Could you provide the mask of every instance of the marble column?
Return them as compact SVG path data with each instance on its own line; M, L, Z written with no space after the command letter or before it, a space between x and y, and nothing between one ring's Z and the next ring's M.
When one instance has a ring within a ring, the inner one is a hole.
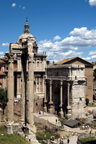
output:
M62 95L63 97L62 93L63 81L62 79L60 82L60 107L59 105L60 109L60 112L59 113L62 118L64 115L62 105Z
M37 92L37 76L36 78L36 94Z
M21 98L21 74L17 74L17 98Z
M43 86L42 84L43 88L43 94L45 89L44 77L43 78Z
M40 82L41 80L39 76L39 78L39 93L40 91Z
M17 71L19 71L20 73L21 69L21 54L17 54Z
M14 59L13 54L9 54L8 67L8 94L7 92L8 97L7 110L7 111L8 124L13 124L13 119L14 113L13 110L14 112L13 105L14 91L14 82L13 69L13 57Z
M34 53L30 53L28 59L28 83L27 81L28 87L28 93L26 105L26 116L27 124L33 125L33 101L34 97L33 93L34 81L34 74L33 63Z
M47 113L47 104L46 91L46 81L45 79L44 86L44 109Z
M25 91L26 87L25 85L26 83L26 57L22 56L22 65L21 78L21 116L20 121L23 123L25 123L25 101L26 89Z
M71 112L70 99L69 95L70 83L68 81L67 88L67 111L66 118L69 119L71 118Z
M53 107L52 94L52 79L50 79L50 95L49 108L49 113L53 113L54 109L53 111Z
M70 80L71 78L71 67L69 67L69 76L68 76Z

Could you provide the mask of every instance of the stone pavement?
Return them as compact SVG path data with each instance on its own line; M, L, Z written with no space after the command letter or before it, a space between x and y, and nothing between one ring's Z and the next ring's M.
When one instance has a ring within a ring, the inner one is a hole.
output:
M34 113L35 116L49 121L51 123L58 126L61 126L60 122L56 123L56 119L59 119L55 116L57 115L52 114L49 114L44 112L44 115L42 111L40 115L39 113ZM67 126L64 125L64 130L67 131L79 133L84 133L87 131L85 130L80 130L80 128L71 128ZM68 144L77 144L77 137L79 136L70 136L69 139L70 139L70 143ZM96 130L92 130L92 133L95 133ZM67 140L64 140L65 143L63 144L67 144ZM90 133L90 128L89 131Z
M77 136L73 136L69 137L70 141L69 144L77 144ZM67 140L68 139L64 140L64 144L67 144Z

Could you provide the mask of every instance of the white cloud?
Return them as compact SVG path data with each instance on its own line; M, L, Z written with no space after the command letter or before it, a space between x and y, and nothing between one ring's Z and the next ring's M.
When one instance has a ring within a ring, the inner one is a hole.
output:
M21 5L18 6L21 7Z
M89 4L92 6L96 6L96 0L89 0Z
M46 51L47 53L48 58L47 56L47 58L52 61L55 60L55 61L59 61L59 60L71 57L75 57L77 56L82 57L83 54L82 49L95 48L96 48L96 29L88 30L87 27L83 27L81 28L74 28L74 30L69 33L72 36L67 37L62 40L58 41L44 40L39 41L38 44L39 50L38 48L39 52L39 53L43 53L43 51ZM94 59L94 55L92 58L93 53L91 52L88 54L91 55L91 57L89 57L86 59L92 60ZM81 52L78 51L80 50Z
M25 7L22 8L25 9Z
M92 56L84 58L82 58L90 62L95 61L96 61L96 55L92 55Z
M4 55L4 52L0 52L0 55Z
M2 43L2 46L9 46L9 43Z
M0 57L1 58L5 57L3 56L5 55L1 56Z
M57 36L54 37L53 40L54 41L60 40L61 38L61 37L57 35Z
M90 51L88 55L92 55L96 54L96 51Z
M14 3L13 2L12 7L15 7L16 5L16 3Z

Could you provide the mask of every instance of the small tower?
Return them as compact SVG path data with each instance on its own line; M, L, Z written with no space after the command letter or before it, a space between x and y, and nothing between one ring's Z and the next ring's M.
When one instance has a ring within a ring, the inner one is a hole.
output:
M26 17L26 25L24 25L25 29L24 28L24 33L30 33L29 27L30 27L28 24L28 19Z

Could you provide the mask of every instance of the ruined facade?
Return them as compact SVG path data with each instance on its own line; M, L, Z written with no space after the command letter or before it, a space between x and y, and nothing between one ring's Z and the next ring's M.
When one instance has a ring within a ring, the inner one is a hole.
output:
M6 80L5 67L5 63L1 58L0 61L0 88L6 88Z
M4 72L3 71L4 76L3 74L4 79L6 77L5 85L8 90L8 114L9 123L11 123L13 119L13 104L11 103L13 100L14 96L21 98L21 122L25 122L25 120L32 125L33 121L30 116L33 114L33 99L36 98L40 97L41 98L45 98L44 101L44 106L45 110L51 113L57 112L57 114L59 114L64 117L69 118L83 117L84 116L85 98L89 98L89 101L92 102L93 100L93 65L90 63L78 57L62 60L58 62L51 66L49 66L49 61L45 59L47 58L46 52L43 52L43 54L38 54L38 48L35 37L34 36L30 34L28 22L26 21L24 32L19 38L17 42L18 43L10 44L10 50L8 55L7 53L3 60L4 64L2 64ZM14 54L16 54L16 58L15 59ZM25 108L25 103L26 105L26 109ZM12 89L11 91L8 89ZM5 63L5 68L4 66Z
M45 90L45 102L44 100L45 106L45 110L51 113L53 113L55 112L63 117L65 117L68 119L73 118L71 119L75 119L77 117L84 117L85 115L85 109L84 111L85 103L85 87L86 83L85 74L85 66L83 65L71 64L73 65L67 64L63 65L58 65L48 66L46 69L46 73Z
M69 64L73 65L71 64L84 65L85 67L85 76L86 80L85 93L85 98L88 98L90 103L93 102L93 64L87 61L86 61L83 59L79 57L72 57L74 58L64 59L54 64L55 65L60 65Z
M46 54L38 55L37 52L38 49L35 37L29 33L29 26L26 19L26 25L23 27L25 27L24 32L19 38L17 42L18 43L10 43L9 52L7 55L8 59L8 96L7 111L8 117L7 115L8 120L7 124L5 126L5 132L6 134L10 134L14 133L14 123L13 119L14 111L13 105L14 93L14 54L18 55L17 56L17 95L20 95L18 96L21 97L20 105L21 103L21 111L20 126L25 129L26 128L30 131L34 133L36 132L33 119L33 109L34 93L35 95L38 94L39 96L39 93L44 95L44 84L43 86L44 75L46 64Z

